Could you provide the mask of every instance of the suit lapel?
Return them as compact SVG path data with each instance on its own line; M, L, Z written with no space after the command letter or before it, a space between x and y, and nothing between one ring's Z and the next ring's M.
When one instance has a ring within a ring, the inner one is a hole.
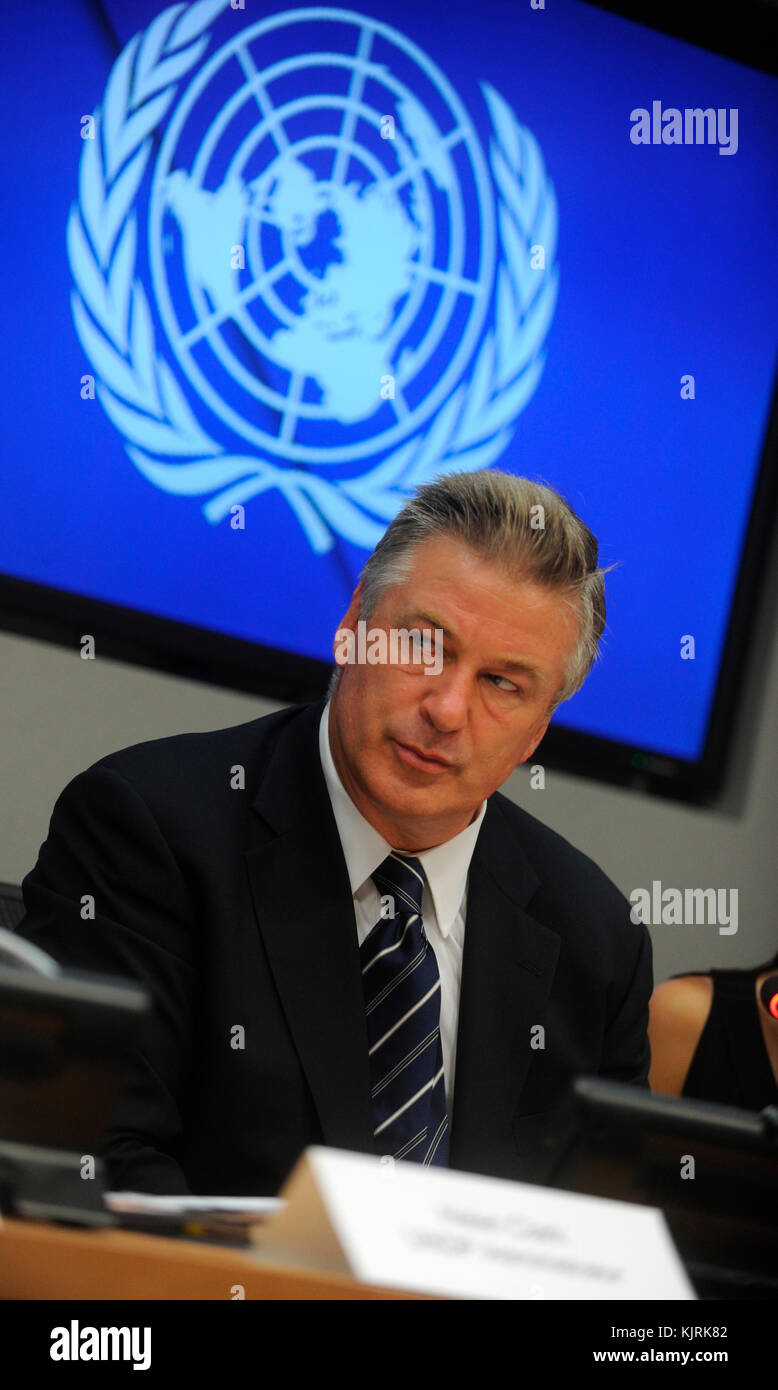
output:
M524 907L540 883L496 799L488 804L470 867L460 1001L451 1147L451 1166L468 1170L515 1176L517 1150L513 1135L513 1123L532 1057L530 1028L539 1021L552 984L560 946L560 936L532 918Z
M282 1006L316 1106L325 1144L374 1153L367 1038L358 945L349 878L318 752L319 722L325 701L319 701L283 727L253 806L261 819L255 823L256 843L245 854L257 918Z

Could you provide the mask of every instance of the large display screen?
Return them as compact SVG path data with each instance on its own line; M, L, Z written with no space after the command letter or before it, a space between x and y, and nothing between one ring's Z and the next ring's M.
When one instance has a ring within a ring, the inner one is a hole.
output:
M275 650L325 661L367 555L414 486L450 469L500 467L558 488L600 539L601 563L613 564L603 656L580 693L556 712L554 726L683 764L699 760L706 743L763 455L774 385L778 315L778 81L771 75L576 0L536 8L513 0L358 0L354 7L218 0L163 8L154 0L34 0L4 9L1 98L4 162L2 396L3 462L0 570L5 576Z

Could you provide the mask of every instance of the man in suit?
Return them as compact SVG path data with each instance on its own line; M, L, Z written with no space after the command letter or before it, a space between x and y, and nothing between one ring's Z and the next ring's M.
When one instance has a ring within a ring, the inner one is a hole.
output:
M553 490L496 471L452 475L419 489L387 531L366 566L335 640L337 669L327 699L223 730L159 739L106 756L66 786L54 809L48 837L23 885L27 915L19 930L68 966L133 977L147 987L154 1004L106 1142L110 1186L162 1193L274 1194L307 1144L319 1143L517 1179L531 1179L556 1128L569 1077L582 1072L647 1086L651 945L645 926L632 922L628 901L593 861L496 790L535 750L557 705L581 687L605 624L604 582L593 535ZM371 634L418 633L392 662L376 640L361 663L344 640L364 622ZM426 640L435 641L435 664L418 660Z

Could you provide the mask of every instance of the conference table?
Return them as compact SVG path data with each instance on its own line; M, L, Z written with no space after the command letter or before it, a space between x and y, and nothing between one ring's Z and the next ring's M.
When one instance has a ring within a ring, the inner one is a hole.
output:
M250 1248L108 1228L92 1229L31 1220L3 1219L0 1225L0 1299L29 1300L61 1299L106 1300L233 1300L240 1297L250 1300L350 1300L423 1299L431 1296L368 1285L339 1275L262 1263Z

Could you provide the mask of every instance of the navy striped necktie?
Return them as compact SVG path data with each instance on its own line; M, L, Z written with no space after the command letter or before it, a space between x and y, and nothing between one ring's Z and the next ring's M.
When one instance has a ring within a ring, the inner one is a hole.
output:
M440 1027L440 977L434 951L426 936L420 912L425 874L419 859L392 852L371 877L393 915L383 914L360 948L368 1038L376 1152L428 1165L448 1166L449 1141Z

